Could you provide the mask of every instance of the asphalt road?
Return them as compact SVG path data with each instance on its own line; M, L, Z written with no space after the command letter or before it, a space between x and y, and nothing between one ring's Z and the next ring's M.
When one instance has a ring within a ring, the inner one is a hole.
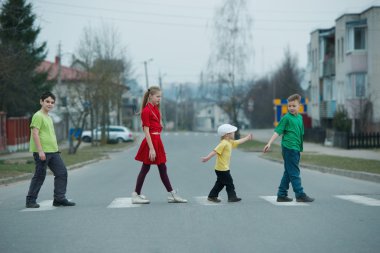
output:
M232 156L231 171L238 195L243 199L241 203L227 203L225 190L221 193L222 203L211 205L204 200L215 181L214 160L204 164L200 162L200 157L206 155L217 145L219 138L212 134L180 133L176 134L162 135L168 156L167 166L173 187L179 190L180 195L190 200L188 204L170 204L166 202L167 195L159 177L156 167L152 167L143 187L143 192L151 201L150 205L134 206L129 203L140 166L134 159L137 147L132 148L124 152L111 154L111 159L101 161L69 172L68 198L78 203L76 207L51 208L53 185L53 176L48 176L40 193L38 201L42 206L39 210L29 211L24 210L25 195L29 185L28 181L0 187L0 253L32 252L60 253L129 252L133 253L146 252L160 253L183 252L200 253L289 252L293 253L334 252L354 253L363 252L380 252L380 184L363 181L302 169L302 177L305 190L309 195L316 198L315 202L308 205L299 205L295 202L287 206L280 206L271 201L276 192L282 173L282 165L260 158L258 154L234 150Z

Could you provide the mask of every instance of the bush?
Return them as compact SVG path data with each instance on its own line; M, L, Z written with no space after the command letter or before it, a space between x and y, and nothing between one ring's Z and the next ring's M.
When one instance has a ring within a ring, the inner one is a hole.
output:
M340 109L336 111L336 112L333 119L333 126L334 130L344 132L350 132L351 130L351 119L349 119L347 111L344 109Z

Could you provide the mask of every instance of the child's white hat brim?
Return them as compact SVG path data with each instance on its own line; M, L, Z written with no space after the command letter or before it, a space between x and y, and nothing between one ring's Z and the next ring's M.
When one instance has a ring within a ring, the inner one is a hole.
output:
M222 125L218 127L217 132L217 133L219 136L223 136L227 134L232 133L236 131L237 131L237 127L234 126L229 124L222 124Z

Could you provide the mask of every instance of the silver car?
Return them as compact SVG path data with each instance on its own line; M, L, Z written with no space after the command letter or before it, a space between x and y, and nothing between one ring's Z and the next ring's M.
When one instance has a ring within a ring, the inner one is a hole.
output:
M122 126L111 125L106 128L106 136L108 136L108 142L115 142L120 143L134 140L132 132L126 127ZM95 141L99 141L101 137L101 131L102 129L103 128L99 127L95 129L94 128L92 137L93 137ZM83 131L82 136L82 141L87 142L91 142L91 131L87 130L89 131Z

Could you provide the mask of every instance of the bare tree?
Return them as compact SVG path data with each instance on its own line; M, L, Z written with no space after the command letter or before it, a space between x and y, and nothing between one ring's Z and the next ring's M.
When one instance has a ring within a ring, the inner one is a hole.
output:
M102 129L101 143L104 144L107 140L107 135L106 128L110 123L110 113L116 111L116 115L121 112L122 100L122 95L127 89L126 80L130 79L132 62L127 56L125 47L122 46L120 36L117 30L113 27L109 25L103 24L100 29L95 30L89 26L85 28L77 50L79 58L78 62L90 73L88 81L86 85L85 98L89 105L90 121L91 129L99 125ZM119 116L117 122L122 122Z
M239 112L242 108L243 102L242 98L246 91L246 76L248 64L252 57L251 42L252 38L251 29L251 18L248 11L247 0L224 0L222 4L216 11L214 19L214 35L212 43L212 51L209 58L208 69L208 90L213 96L216 101L229 116L232 122L239 128ZM239 132L236 132L237 138L239 138Z

